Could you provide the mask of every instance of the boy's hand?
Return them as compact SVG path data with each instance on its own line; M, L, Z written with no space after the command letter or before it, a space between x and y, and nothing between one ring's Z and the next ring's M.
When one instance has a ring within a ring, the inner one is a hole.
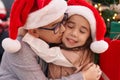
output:
M84 80L99 80L101 76L102 72L99 66L95 64L91 63L93 64L89 64L88 66L88 70L87 68L82 71L84 78Z

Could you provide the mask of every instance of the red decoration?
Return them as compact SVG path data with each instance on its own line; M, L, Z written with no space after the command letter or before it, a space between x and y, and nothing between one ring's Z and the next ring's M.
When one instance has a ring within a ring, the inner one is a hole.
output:
M100 66L104 73L108 76L110 80L120 80L120 40L112 40L109 38L105 38L105 41L108 42L109 46L108 50L105 52L101 54L100 55ZM103 80L102 78L101 80Z

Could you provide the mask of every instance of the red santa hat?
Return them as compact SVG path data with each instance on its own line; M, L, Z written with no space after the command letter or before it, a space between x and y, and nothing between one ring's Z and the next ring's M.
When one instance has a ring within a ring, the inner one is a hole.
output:
M67 9L67 5L66 1L62 0L15 0L15 2L13 4L10 16L10 20L9 35L10 38L7 38L3 40L2 45L5 50L6 51L12 53L19 51L21 49L21 45L19 41L17 40L16 40L18 32L18 28L22 27L26 29L32 29L47 25L52 22L56 20L62 16L66 10Z
M106 26L104 21L103 18L102 18L97 10L98 9L93 8L95 7L93 6L87 2L83 0L69 0L68 2L69 8L68 6L67 12L69 16L76 14L77 14L81 15L87 19L90 25L92 39L93 41L90 46L91 50L96 53L101 53L107 50L108 48L108 43L104 41L104 37L106 32Z

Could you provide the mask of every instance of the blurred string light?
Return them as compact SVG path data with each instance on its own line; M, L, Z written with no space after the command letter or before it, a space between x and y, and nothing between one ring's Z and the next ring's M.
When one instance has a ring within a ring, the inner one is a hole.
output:
M109 37L110 34L110 25L112 21L118 22L120 24L120 18L119 17L120 16L120 13L117 12L114 10L114 7L110 6L115 4L118 4L118 3L116 3L116 0L113 1L113 0L109 0L109 1L108 0L92 0L94 2L92 3L93 5L98 11L100 15L102 16L106 24L106 29L107 29L106 34L105 36ZM120 4L120 0L119 0L119 4ZM117 2L118 2L118 1Z
M117 15L119 14L115 13L113 17L114 21L115 20Z
M93 6L98 9L98 5L96 4Z
M116 16L119 14L114 12L115 13L111 16L112 15L108 16L107 15L106 21L108 22L113 21L111 20L117 21L116 18ZM102 7L103 8L101 4L102 3L95 3L94 6L99 12L101 16L103 16L102 11L103 11ZM108 13L108 15L109 15L109 14ZM120 24L120 21L119 22Z
M110 22L110 19L108 17L107 21Z

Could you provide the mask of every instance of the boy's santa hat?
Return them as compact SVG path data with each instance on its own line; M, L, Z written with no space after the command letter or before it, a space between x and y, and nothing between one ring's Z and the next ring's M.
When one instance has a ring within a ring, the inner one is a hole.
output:
M5 50L6 51L12 53L19 51L21 49L21 45L19 41L17 40L16 40L18 32L18 28L22 27L26 29L32 29L40 27L47 25L52 22L56 20L62 16L66 10L67 9L67 5L66 1L62 0L15 0L15 2L13 4L10 16L10 20L9 35L10 38L7 38L3 40L2 45Z
M96 53L101 53L107 50L108 48L108 43L104 41L104 37L106 32L106 26L104 21L103 18L102 18L97 10L98 9L93 8L95 7L93 6L87 2L83 0L69 0L68 3L69 6L67 10L68 16L75 15L73 14L78 14L84 17L88 20L89 24L90 24L91 34L93 41L90 46L91 50Z

